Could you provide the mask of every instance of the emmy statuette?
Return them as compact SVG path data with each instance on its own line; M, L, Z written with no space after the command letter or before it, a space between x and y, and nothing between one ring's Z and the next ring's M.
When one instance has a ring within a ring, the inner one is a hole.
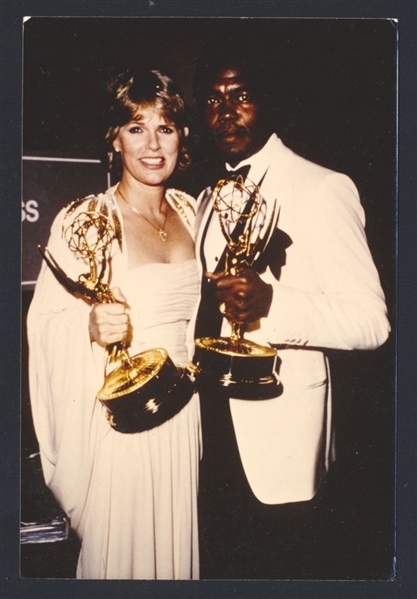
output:
M188 402L193 393L193 386L185 370L175 366L164 348L150 349L131 357L123 343L116 343L106 347L106 371L111 362L120 363L105 378L103 385L96 397L107 409L107 418L111 426L120 432L133 433L151 429L161 424L179 412ZM79 275L77 282L67 276L48 250L37 246L43 258L59 282L72 294L84 297L87 301L105 303L116 302L108 285L103 280L109 260L111 242L117 237L106 210L100 211L90 204L87 210L78 214L67 228L63 228L63 234L70 250L79 258L89 265L89 273ZM72 211L70 204L67 215Z
M265 399L279 395L283 391L276 373L277 365L277 351L272 347L260 345L244 338L244 330L241 324L230 322L231 330L231 337L203 337L195 339L195 352L193 362L189 367L196 379L197 385L214 384L228 389L228 396L240 399ZM253 266L265 249L276 226L279 214L275 202L267 219L267 203L261 196L258 186L247 181L245 185L241 176L234 180L223 179L218 182L213 192L213 207L219 218L221 230L226 241L225 272L232 275L238 274L240 269Z

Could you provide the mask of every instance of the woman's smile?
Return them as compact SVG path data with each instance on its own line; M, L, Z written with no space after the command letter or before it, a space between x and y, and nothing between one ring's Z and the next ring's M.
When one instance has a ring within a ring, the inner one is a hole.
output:
M146 166L153 169L156 168L160 168L162 165L164 161L164 157L160 157L154 158L149 157L147 158L141 158L140 161Z

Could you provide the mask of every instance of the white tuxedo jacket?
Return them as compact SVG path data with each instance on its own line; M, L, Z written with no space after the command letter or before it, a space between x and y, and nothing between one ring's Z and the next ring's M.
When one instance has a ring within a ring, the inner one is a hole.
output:
M274 135L269 140L268 162L254 179L251 170L248 176L256 184L266 172L260 191L270 208L276 198L280 210L278 228L289 236L292 242L286 251L286 259L278 281L269 268L260 276L273 286L273 300L268 316L250 325L245 337L259 343L281 346L278 351L280 361L279 375L284 392L279 397L261 401L230 400L232 416L242 463L250 486L256 497L263 503L272 504L309 500L314 496L334 457L329 367L323 349L330 348L346 350L376 348L386 340L390 330L383 291L368 247L364 229L364 215L356 188L348 177L312 163L295 154ZM204 250L208 270L213 270L225 246L217 215L213 214L205 237ZM200 195L196 227L196 252L199 257L202 235L212 210L210 187ZM224 319L222 335L230 335L229 324Z

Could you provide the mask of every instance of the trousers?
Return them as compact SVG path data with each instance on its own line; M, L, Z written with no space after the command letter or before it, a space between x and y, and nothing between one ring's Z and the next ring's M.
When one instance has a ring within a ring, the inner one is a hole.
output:
M320 577L320 560L324 559L320 541L320 529L321 513L318 495L310 501L278 505L265 505L255 497L247 481L240 458L227 396L221 390L205 388L200 394L203 440L203 455L200 468L199 509L200 550L200 571L202 579L308 579Z

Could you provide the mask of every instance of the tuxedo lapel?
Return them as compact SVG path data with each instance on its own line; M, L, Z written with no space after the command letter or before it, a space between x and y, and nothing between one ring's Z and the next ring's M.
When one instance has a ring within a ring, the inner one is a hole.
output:
M267 164L254 166L249 173L249 179L261 182L260 190L262 197L267 201L267 218L270 218L276 201L276 210L281 213L276 227L281 228L281 223L285 219L286 207L291 200L293 186L291 182L292 163L293 152L286 147L279 138L275 138L273 148L270 159ZM198 211L196 221L196 252L198 259L201 255L203 236L208 228L207 224L212 212L212 190L208 188L201 193L198 202ZM205 261L204 268L199 259L201 273L206 266L210 269L215 267L214 256L220 256L225 246L219 229L219 235L215 244L205 243Z
M207 223L212 211L212 197L211 188L206 188L200 195L198 199L198 206L196 220L195 224L196 230L195 242L197 259L201 256L201 247L203 235L207 227ZM199 260L201 270L204 270L201 261Z

